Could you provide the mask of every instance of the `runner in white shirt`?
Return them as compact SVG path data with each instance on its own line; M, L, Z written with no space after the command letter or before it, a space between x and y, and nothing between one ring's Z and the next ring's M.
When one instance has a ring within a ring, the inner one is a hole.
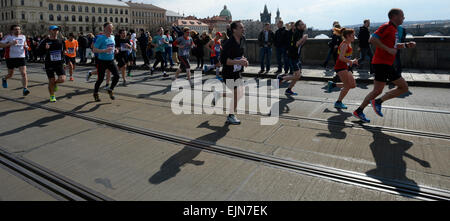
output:
M28 82L26 70L25 51L27 50L28 46L26 42L26 37L21 34L21 27L18 25L12 25L10 29L11 34L4 37L0 43L0 47L5 49L5 56L8 70L8 74L2 78L2 84L3 88L8 88L7 80L13 76L15 68L18 68L22 75L23 95L25 96L29 94L30 92L27 87L28 86Z

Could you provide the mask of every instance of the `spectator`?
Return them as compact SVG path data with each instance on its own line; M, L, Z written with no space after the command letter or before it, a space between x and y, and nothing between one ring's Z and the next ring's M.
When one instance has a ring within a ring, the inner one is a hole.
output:
M148 36L144 31L142 28L140 31L140 36L137 40L139 44L139 49L141 50L141 54L144 60L144 64L143 65L144 67L149 68L149 60L147 56L147 47L149 42L148 41Z
M83 32L80 32L77 40L79 44L79 47L78 51L80 59L80 64L84 64L87 63L86 53L86 49L89 47L89 43L87 38L88 37L84 36Z
M261 69L258 75L264 73L264 60L266 58L267 59L266 66L266 71L265 73L269 73L271 61L272 45L274 42L274 34L272 31L269 23L264 24L264 30L260 32L258 39L259 44L260 48L260 55Z
M278 74L282 73L282 70L283 66L282 59L284 62L284 66L285 74L287 74L289 70L289 65L287 51L289 39L287 37L287 31L285 27L283 27L283 22L281 19L277 24L278 30L275 32L274 45L276 48L277 61L278 65L278 70L274 73Z
M364 26L360 27L360 30L357 37L359 40L359 44L360 58L358 62L360 66L367 56L369 57L370 71L371 75L373 72L373 67L371 63L371 62L373 58L373 54L369 43L370 33L369 29L370 25L370 19L369 21L368 19L364 21Z
M324 68L327 68L328 63L330 58L332 54L335 62L336 61L338 57L337 58L337 53L338 47L342 41L342 39L337 30L340 30L341 26L340 26L339 22L335 21L333 24L332 35L332 40L328 42L329 50L327 57L323 65Z

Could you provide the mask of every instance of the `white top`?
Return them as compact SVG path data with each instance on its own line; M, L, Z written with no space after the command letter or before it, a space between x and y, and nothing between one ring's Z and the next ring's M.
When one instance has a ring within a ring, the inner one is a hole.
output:
M23 35L16 36L12 35L8 35L4 37L2 41L0 41L1 43L6 44L11 43L9 42L17 41L17 43L18 44L7 47L5 53L5 58L25 58L25 51L27 47L26 41L26 37Z
M136 48L136 33L132 33L134 34L131 34L132 45L135 50Z

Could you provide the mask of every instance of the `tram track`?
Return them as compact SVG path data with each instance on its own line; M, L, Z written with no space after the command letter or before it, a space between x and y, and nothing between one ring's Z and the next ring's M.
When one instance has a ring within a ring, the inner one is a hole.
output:
M39 189L43 189L58 200L69 201L113 201L112 199L103 195L84 186L45 168L35 163L21 157L5 151L4 148L0 147L0 164L12 171L19 177L31 183Z
M155 139L179 145L181 145L222 155L261 163L271 166L296 172L302 174L321 178L337 182L343 183L398 195L407 196L417 199L424 200L445 200L450 201L450 191L443 189L418 185L414 185L400 181L379 177L371 177L366 174L318 165L279 158L278 157L256 153L243 150L232 147L209 143L205 141L195 140L184 137L152 130L119 123L71 111L67 111L45 105L41 103L33 104L24 101L6 97L0 95L0 98L10 101L68 116L107 126L124 131L142 135ZM319 122L329 121L317 119Z
M285 114L282 114L278 116L281 119L295 121L308 121L317 123L325 125L330 125L338 127L359 129L363 129L371 131L382 132L386 132L404 135L419 137L433 138L438 139L450 140L450 134L439 133L408 129L391 127L376 125L364 124L360 122L344 121L337 121L326 119L309 117L305 116ZM417 109L411 108L403 109L400 107L390 107L394 109L427 113L450 114L450 111L442 111L426 109ZM147 97L144 99L148 100L165 103L170 103L170 100L158 98ZM137 99L142 99L144 98L139 98L135 95L124 93L119 92L115 92L116 95ZM60 85L63 87L86 90L92 90L87 88L71 85ZM253 115L268 117L268 115L258 113ZM195 106L200 107L200 104L191 103L191 106ZM317 100L316 102L329 103L333 103L331 102L321 101ZM38 81L33 81L36 83L43 83ZM304 101L308 101L311 99L307 99Z

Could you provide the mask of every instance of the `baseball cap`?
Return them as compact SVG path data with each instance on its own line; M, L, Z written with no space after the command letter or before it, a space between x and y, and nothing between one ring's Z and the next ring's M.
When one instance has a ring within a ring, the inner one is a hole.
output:
M57 27L59 26L53 25L49 27L49 30L53 30L58 29L58 30L61 28Z

